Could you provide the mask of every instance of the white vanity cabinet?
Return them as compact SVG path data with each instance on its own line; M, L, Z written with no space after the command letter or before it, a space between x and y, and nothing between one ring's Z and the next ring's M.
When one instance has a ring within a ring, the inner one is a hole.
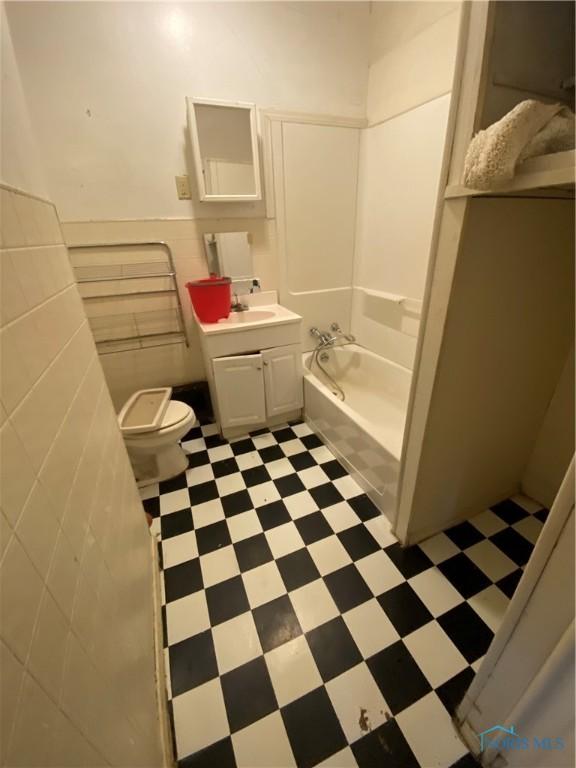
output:
M212 360L215 393L218 404L221 426L223 430L236 427L247 427L265 423L274 417L292 413L301 409L303 404L302 357L300 345L296 344L265 350L256 354L216 358Z
M303 408L302 353L300 345L296 344L283 347L265 350L262 354L267 416L270 418Z
M259 354L217 358L212 361L214 378L214 386L222 428L248 426L264 422L266 418L266 407L262 359L263 355Z
M224 438L233 438L260 427L272 426L300 417L303 406L303 381L300 316L276 303L276 292L268 292L247 300L254 302L242 313L231 313L229 317L213 324L198 323L201 344L214 412Z

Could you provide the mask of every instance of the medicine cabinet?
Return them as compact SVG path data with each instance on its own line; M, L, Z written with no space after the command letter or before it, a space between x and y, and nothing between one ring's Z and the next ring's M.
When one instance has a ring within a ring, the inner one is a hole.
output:
M200 200L214 202L255 201L261 199L261 191L255 104L218 101L203 99L187 98L188 124Z

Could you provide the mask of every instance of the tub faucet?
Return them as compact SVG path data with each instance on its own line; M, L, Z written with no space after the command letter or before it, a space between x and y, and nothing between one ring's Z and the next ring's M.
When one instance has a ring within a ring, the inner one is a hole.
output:
M324 347L331 346L337 341L337 337L331 335L327 332L321 331L316 327L311 327L309 333L318 340L320 347Z
M345 339L349 342L355 342L356 340L354 335L344 333L337 322L333 322L330 327L330 329L333 333L337 334Z

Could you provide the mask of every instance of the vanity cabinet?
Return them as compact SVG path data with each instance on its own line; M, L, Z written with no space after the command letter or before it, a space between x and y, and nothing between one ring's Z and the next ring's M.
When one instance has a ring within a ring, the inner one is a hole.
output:
M301 409L303 404L302 361L301 349L299 343L268 349L257 353L222 357L212 359L214 386L220 418L222 430L266 423L272 419Z
M233 313L227 318L211 324L198 322L200 339L214 413L223 437L230 439L238 437L254 429L273 426L301 417L303 405L303 384L301 334L302 317L278 304L276 291L241 297L248 306L244 311Z
M302 351L299 344L265 350L262 354L266 404L266 411L269 418L302 408L303 404L302 357Z

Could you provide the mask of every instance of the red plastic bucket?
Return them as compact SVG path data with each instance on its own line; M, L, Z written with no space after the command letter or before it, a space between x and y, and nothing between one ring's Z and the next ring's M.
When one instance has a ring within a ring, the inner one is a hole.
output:
M212 274L209 278L186 283L195 313L199 321L205 323L214 323L221 319L229 317L231 305L231 279L227 277L218 277Z

